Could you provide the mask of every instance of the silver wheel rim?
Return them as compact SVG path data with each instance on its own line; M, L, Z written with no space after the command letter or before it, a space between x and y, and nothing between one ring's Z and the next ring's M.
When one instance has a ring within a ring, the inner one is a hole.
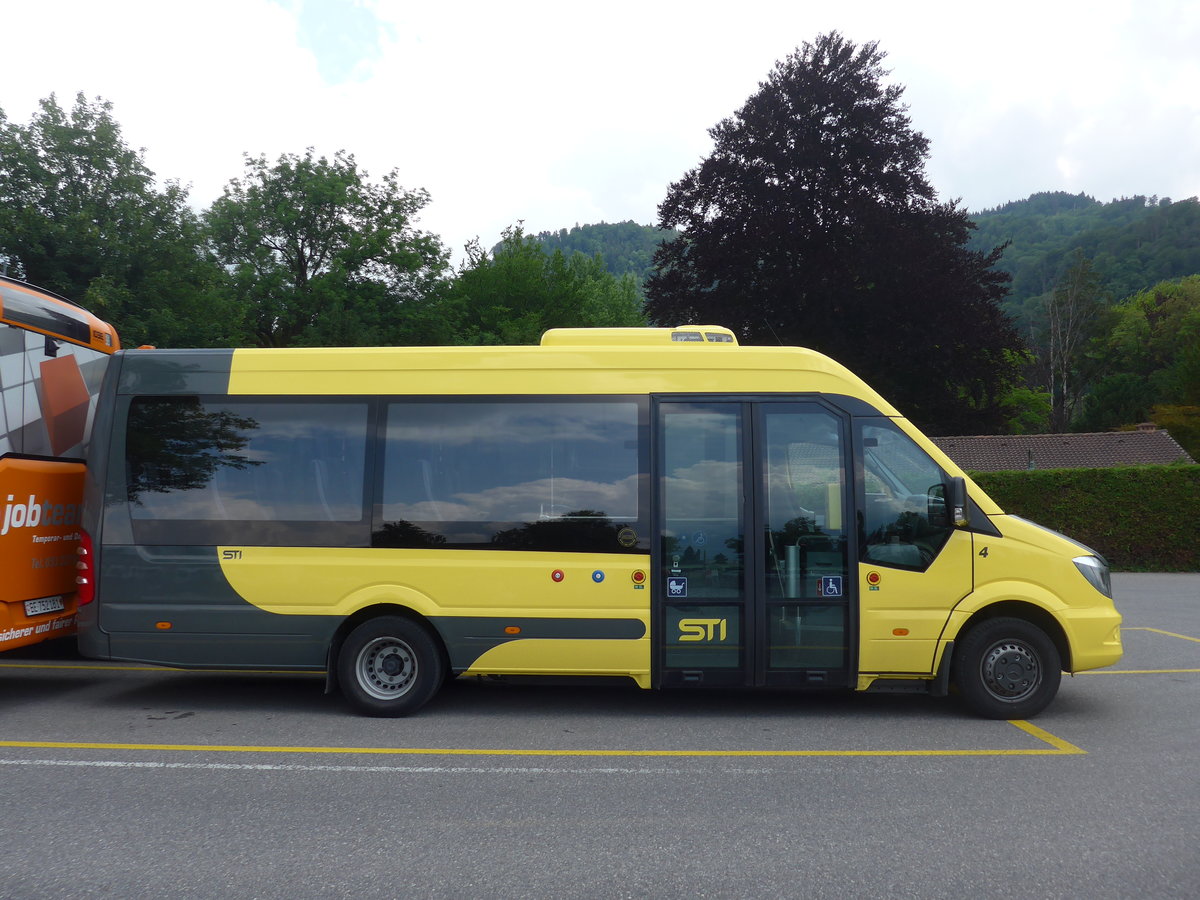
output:
M365 692L375 699L390 700L403 696L413 687L417 673L417 659L412 649L406 642L394 637L380 637L370 640L360 651L356 660L355 670L358 682Z
M981 663L981 675L987 691L995 698L1004 702L1014 703L1026 699L1034 693L1042 683L1042 669L1038 655L1034 649L1024 642L1013 640L1006 640L995 643L984 653Z

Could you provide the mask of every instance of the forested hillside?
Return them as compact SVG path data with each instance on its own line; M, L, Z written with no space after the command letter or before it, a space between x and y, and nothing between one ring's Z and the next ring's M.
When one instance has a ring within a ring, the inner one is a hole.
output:
M600 254L608 271L618 277L631 273L640 286L650 272L654 253L660 243L678 236L674 229L662 229L629 221L618 223L604 223L584 225L552 232L541 232L533 236L549 253L560 249L567 258L577 251L589 257Z
M971 215L977 227L970 241L979 250L1010 242L998 266L1013 275L1011 290L1005 305L1008 312L1024 324L1036 323L1041 306L1066 273L1078 251L1090 261L1095 274L1112 300L1120 300L1162 281L1200 273L1200 201L1194 198L1172 203L1171 199L1139 196L1102 203L1086 195L1050 191Z
M1137 196L1104 203L1084 194L1045 192L970 215L977 226L970 240L971 249L985 251L1009 241L998 267L1012 275L1011 291L1004 303L1005 310L1026 327L1038 321L1046 299L1070 268L1078 250L1087 257L1104 290L1114 302L1144 290L1160 282L1200 273L1200 202L1195 198L1174 202L1165 198ZM568 259L576 251L590 257L600 253L608 271L617 276L632 274L641 285L651 270L651 260L658 245L677 236L677 232L629 222L587 224L531 235L549 253L560 249Z

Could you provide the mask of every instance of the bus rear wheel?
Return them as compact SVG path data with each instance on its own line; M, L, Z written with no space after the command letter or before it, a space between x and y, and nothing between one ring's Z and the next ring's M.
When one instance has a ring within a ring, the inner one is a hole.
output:
M974 627L956 644L953 670L954 682L960 694L970 709L983 717L997 719L1022 719L1032 717L1044 709L1055 698L1061 679L1061 660L1055 644L1039 627L1021 619L1005 617L986 620Z
M338 682L349 704L363 714L381 717L399 717L414 713L427 703L443 683L445 666L437 643L425 627L402 616L380 616L363 622L353 629L342 644L337 659Z

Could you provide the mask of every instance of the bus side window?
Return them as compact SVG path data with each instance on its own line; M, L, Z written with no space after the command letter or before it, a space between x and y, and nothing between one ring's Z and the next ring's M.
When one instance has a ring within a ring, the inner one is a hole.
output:
M874 564L924 572L931 564L954 530L942 515L930 516L930 510L945 509L944 485L948 477L938 465L911 439L890 422L862 425L864 499L862 505L860 539L862 561Z
M382 465L382 526L374 536L375 546L565 550L634 553L648 537L640 495L639 403L632 400L551 401L498 398L433 403L399 400L388 404Z
M328 540L323 525L343 525L344 542L366 542L352 526L369 524L364 511L364 467L367 442L367 403L350 401L286 402L275 399L227 399L202 401L196 396L136 397L130 404L126 441L127 498L140 543L251 543L276 541L285 528L289 539L308 545Z

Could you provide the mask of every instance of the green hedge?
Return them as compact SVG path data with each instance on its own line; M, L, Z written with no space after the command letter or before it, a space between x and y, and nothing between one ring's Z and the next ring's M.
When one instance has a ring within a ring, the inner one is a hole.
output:
M1102 553L1114 569L1129 571L1200 571L1200 464L1092 469L1074 469L971 473L972 478L1008 513L1019 515L1072 537Z

